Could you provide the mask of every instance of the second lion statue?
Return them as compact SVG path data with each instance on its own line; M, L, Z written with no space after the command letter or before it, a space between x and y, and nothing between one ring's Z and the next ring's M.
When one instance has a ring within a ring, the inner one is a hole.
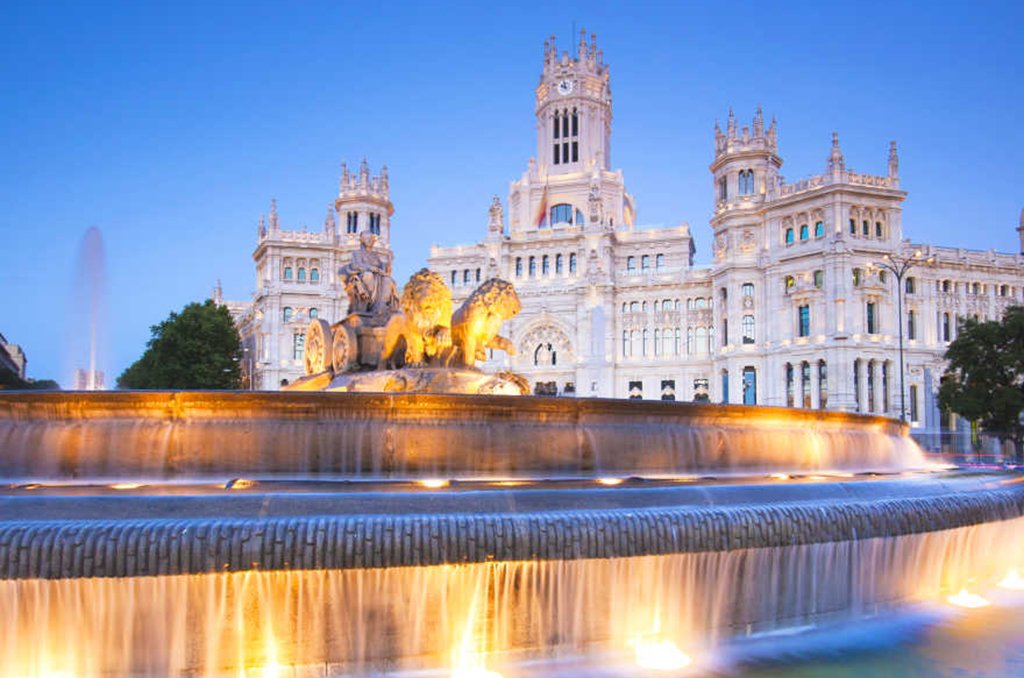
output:
M514 343L498 334L502 324L520 312L521 304L512 284L499 278L491 278L486 281L471 294L453 315L451 321L451 350L446 361L447 365L474 367L477 360L486 360L486 349L490 348L504 351L510 355L516 355Z

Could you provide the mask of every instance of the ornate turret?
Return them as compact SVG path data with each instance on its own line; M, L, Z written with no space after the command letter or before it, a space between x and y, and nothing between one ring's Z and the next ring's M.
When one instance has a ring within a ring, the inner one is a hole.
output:
M356 174L352 174L344 162L339 183L339 191L334 207L344 224L343 235L353 239L363 231L369 231L379 236L382 245L388 246L390 239L390 218L393 214L393 206L389 198L389 180L386 166L382 166L379 176L372 176L367 161L363 159Z
M269 230L271 234L275 234L279 229L279 222L276 202L276 198L272 198L268 222L269 222Z
M603 63L603 55L596 45L596 37L592 33L588 43L585 31L581 31L574 57L567 50L559 55L554 36L545 42L543 71L536 92L536 109L538 136L538 159L544 172L560 174L587 170L593 165L607 170L610 166L610 132L612 112L609 68Z
M488 230L489 234L502 235L504 228L504 219L503 208L499 197L494 194L489 212Z
M899 183L899 160L897 152L897 145L896 141L891 141L889 146L888 167L888 177L893 187L898 189Z
M1024 209L1022 209L1020 215L1019 224L1016 230L1017 230L1019 236L1020 244L1020 250L1021 254L1024 254Z
M716 120L714 128L715 157L711 167L714 177L716 207L720 209L736 206L749 207L751 201L761 201L769 187L773 186L782 162L776 153L777 147L776 124L774 118L766 131L763 110L758 105L751 125L740 128L733 110L729 110L726 129L724 133Z
M832 134L832 145L829 158L827 162L827 170L831 173L841 172L845 170L845 160L839 144L838 133L834 131Z
M333 205L329 205L327 209L324 225L324 232L329 240L333 240L336 233L336 227L335 210Z

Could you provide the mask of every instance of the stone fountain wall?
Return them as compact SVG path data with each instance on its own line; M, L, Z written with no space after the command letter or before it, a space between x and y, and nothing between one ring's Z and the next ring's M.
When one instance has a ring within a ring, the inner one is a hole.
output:
M611 400L381 394L190 392L110 392L102 393L0 394L0 479L38 481L67 478L164 478L206 476L341 475L348 477L528 477L568 475L716 473L753 470L898 469L924 465L921 452L898 421L839 413L768 408Z

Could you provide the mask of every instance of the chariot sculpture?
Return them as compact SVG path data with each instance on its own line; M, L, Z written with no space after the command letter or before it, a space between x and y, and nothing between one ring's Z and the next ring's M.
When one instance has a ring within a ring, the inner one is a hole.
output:
M412 275L399 296L391 272L391 258L374 251L376 236L366 231L360 235L360 248L338 272L349 299L349 314L334 325L322 319L312 319L306 333L304 356L305 376L285 388L292 390L397 391L521 394L529 393L525 378L506 371L489 376L478 369L476 363L487 359L487 348L515 355L514 343L499 334L501 325L520 311L521 305L512 283L498 278L487 279L453 312L452 292L438 274L425 268Z

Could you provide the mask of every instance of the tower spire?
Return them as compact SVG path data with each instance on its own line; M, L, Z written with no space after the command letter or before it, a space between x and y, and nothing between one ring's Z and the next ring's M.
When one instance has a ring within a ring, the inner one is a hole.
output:
M727 124L727 133L729 139L736 139L737 135L737 126L735 116L731 106L729 109Z
M888 179L893 180L898 179L899 160L897 150L897 141L890 141L888 161Z
M764 136L764 125L762 107L758 104L753 121L753 136L757 138Z
M272 233L279 229L279 224L276 201L276 198L272 198L268 221L269 223L269 229Z
M1019 224L1016 230L1018 231L1020 242L1020 251L1023 256L1024 254L1024 209L1022 209L1019 220Z

